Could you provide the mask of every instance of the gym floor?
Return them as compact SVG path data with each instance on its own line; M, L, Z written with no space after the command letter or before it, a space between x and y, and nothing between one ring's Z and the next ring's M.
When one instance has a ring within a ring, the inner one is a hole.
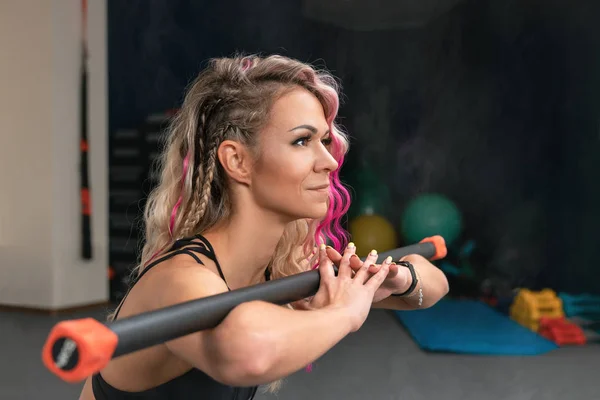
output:
M316 363L312 373L300 372L286 379L283 387L276 396L259 391L258 400L324 399L386 399L419 400L423 399L464 400L597 400L600 396L600 389L598 369L600 365L600 344L559 349L544 356L526 357L502 357L464 356L452 354L430 354L423 352L417 347L391 312L383 310L373 310L363 328L345 339ZM50 328L62 318L79 318L89 316L104 319L104 309L58 317L43 316L10 311L0 313L0 399L12 400L37 399L77 399L82 385L64 383L47 371L40 361L40 352Z

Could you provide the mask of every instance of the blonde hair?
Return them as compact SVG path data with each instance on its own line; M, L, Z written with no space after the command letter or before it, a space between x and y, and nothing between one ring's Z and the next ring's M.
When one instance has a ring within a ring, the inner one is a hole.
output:
M266 123L273 103L287 90L300 86L314 94L323 106L333 141L332 154L341 165L348 146L347 137L334 122L339 107L338 84L332 75L296 60L277 55L265 57L236 55L230 58L211 59L208 65L189 86L181 108L173 118L167 133L158 166L161 172L159 183L150 194L144 211L145 241L139 264L132 273L138 276L150 262L171 247L176 240L204 232L231 215L232 205L226 175L217 158L217 149L224 140L235 140L247 146L258 156L257 134ZM328 239L338 247L345 245L345 233L338 224L349 205L349 195L338 180L338 169L331 174L332 188L328 215L322 220L297 220L286 227L268 266L271 276L275 279L305 271L315 263L314 247ZM279 381L268 386L273 391L279 387Z
M167 133L165 147L159 162L161 173L159 185L150 193L144 212L145 228L145 243L136 273L140 273L150 261L180 238L202 233L229 216L232 211L226 176L216 156L218 146L225 140L236 140L255 150L257 155L257 134L267 121L272 104L287 90L299 85L314 94L323 105L334 141L334 157L341 162L348 147L347 136L333 123L339 106L337 81L329 74L315 69L309 65L277 54L265 58L241 55L230 58L211 59L209 64L192 83L188 89L181 108L172 121ZM326 241L326 236L341 243L339 228L329 229L329 234L323 234L329 227L316 220L297 220L287 226L269 265L271 276L276 279L306 270L306 259L310 258L319 238ZM336 202L338 214L347 208L348 199ZM342 215L334 215L326 219L339 219ZM340 186L333 192L339 197Z

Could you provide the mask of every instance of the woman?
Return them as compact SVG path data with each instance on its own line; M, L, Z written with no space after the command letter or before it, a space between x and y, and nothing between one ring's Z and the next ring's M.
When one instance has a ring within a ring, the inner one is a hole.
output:
M269 384L274 391L280 379L309 365L350 333L360 329L372 306L399 309L427 307L438 301L448 291L446 277L423 257L407 256L404 267L387 260L382 265L374 265L377 258L375 250L362 264L338 223L347 210L349 196L337 177L347 146L347 139L334 122L339 104L336 84L332 77L298 61L279 56L217 58L194 80L171 127L163 154L161 182L149 198L145 214L146 242L134 283L113 318L124 317L298 273L318 265L322 283L314 297L283 307L260 301L249 302L236 307L216 328L199 332L116 359L86 382L81 399L252 399L258 385ZM326 237L340 252L324 246ZM333 263L340 267L335 276Z

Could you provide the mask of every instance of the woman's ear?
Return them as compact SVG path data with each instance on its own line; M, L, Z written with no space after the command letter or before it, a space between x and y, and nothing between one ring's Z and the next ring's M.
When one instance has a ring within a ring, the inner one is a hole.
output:
M251 181L251 170L252 162L251 155L246 146L238 142L231 140L224 140L217 149L217 156L224 170L230 178L239 183L249 185Z

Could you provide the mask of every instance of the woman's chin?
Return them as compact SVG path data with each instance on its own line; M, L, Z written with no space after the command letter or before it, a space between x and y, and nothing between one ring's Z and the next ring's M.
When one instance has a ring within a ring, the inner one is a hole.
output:
M308 214L305 218L320 220L324 219L326 216L328 211L328 207L327 203L322 203L324 204L317 205L313 207L312 206L310 210L307 210Z
M327 215L328 211L328 202L313 202L304 203L301 207L298 207L293 210L288 210L284 213L293 221L301 219L312 220L320 220L324 219ZM301 204L296 204L297 206Z

